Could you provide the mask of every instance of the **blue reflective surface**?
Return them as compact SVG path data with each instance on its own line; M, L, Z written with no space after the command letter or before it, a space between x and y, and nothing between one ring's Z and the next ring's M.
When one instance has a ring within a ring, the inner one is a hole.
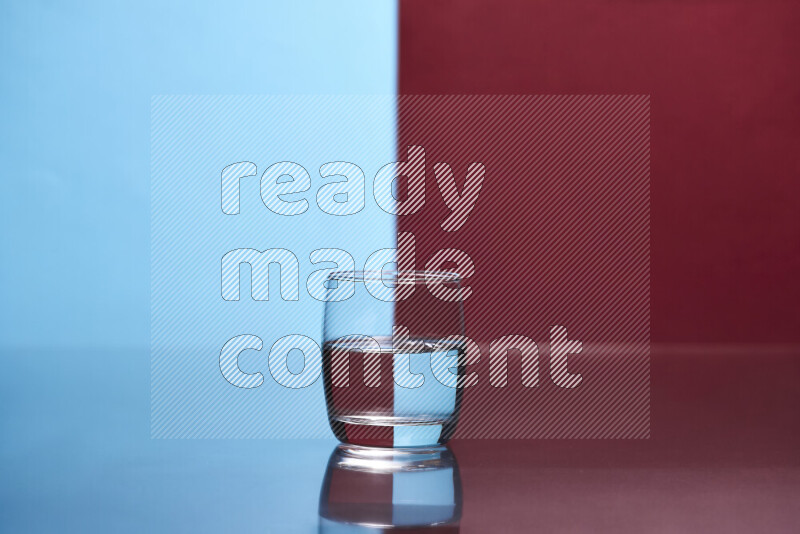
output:
M6 364L0 380L3 410L0 419L0 518L2 532L317 532L320 527L321 495L328 495L324 480L348 468L338 465L337 440L158 440L149 438L149 355L147 351L85 351L5 351L2 355ZM461 487L454 487L454 458L446 449L424 459L428 466L419 472L407 469L389 475L389 512L394 501L398 521L406 524L437 523L454 518ZM384 483L391 460L371 459L355 463L359 484ZM347 486L355 491L344 500L358 499L359 488Z
M328 460L337 440L280 441L260 440L151 440L149 436L149 351L3 351L4 371L0 376L0 401L4 407L0 419L0 529L4 532L221 532L316 532L320 489Z

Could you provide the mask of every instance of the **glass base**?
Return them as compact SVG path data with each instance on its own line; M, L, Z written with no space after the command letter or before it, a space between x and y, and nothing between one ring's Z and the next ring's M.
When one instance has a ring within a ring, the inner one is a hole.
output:
M455 424L454 418L429 417L421 416L408 417L380 415L350 415L331 418L330 423L336 437L343 443L352 445L398 449L411 448L437 447L446 443L452 434Z
M398 416L376 415L366 414L368 415L343 415L337 416L333 419L342 423L358 425L379 426L388 426L392 427L399 426L414 426L437 425L445 425L450 418L448 417L423 415L407 416Z

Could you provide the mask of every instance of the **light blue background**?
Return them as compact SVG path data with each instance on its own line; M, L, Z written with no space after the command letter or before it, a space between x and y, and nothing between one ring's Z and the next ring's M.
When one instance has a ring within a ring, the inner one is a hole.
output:
M310 438L330 436L320 371L321 361L323 302L313 298L307 281L313 270L350 268L330 262L312 265L309 254L316 249L333 248L349 252L360 270L373 252L395 246L394 216L380 209L373 195L373 176L395 158L394 96L293 96L255 96L154 98L152 136L151 276L152 430L153 437ZM321 178L320 166L335 161L353 162L364 172L365 206L360 212L348 216L327 214L317 205L316 191L337 177ZM307 202L307 211L290 216L276 213L266 207L259 192L260 177L274 162L295 162L309 173L310 190L284 195L284 201ZM239 300L222 299L221 259L231 250L255 250L282 249L299 267L299 277L291 276L289 265L269 267L269 299L259 291L252 291L260 300L251 297L251 285L263 290L267 278L247 264L222 275L239 287ZM240 354L237 362L244 373L261 373L265 381L256 388L238 388L224 380L220 371L220 350L231 339L241 335L258 336L264 347ZM223 168L242 160L257 164L256 174L239 180L240 213L224 214L221 207L220 177ZM277 361L295 344L271 350L282 337L299 334L316 342L316 348L306 347L304 370L300 351L289 353L292 371L308 373L308 387L292 389L278 383L291 378ZM279 287L285 282L299 290L296 300L284 299ZM391 334L392 307L385 305L387 330L370 334ZM352 303L330 303L343 308L346 315ZM368 314L372 320L380 308L372 307Z
M155 2L138 0L123 2L3 2L0 19L3 71L0 83L3 105L0 144L3 172L2 246L4 261L0 262L3 303L0 339L3 347L141 347L147 345L149 333L149 252L150 100L156 94L394 94L396 83L396 5L389 1L212 2L204 1Z
M0 532L116 532L169 531L314 532L320 483L334 440L298 441L151 440L149 424L149 265L150 99L153 94L392 94L395 89L396 51L396 3L372 0L335 2L136 2L3 2L0 8L0 41L2 45L0 152L4 171L0 275L0 351L4 368L0 381Z

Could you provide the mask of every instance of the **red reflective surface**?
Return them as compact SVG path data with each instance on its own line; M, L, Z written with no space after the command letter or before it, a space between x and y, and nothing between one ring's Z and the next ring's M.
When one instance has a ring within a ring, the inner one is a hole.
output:
M652 437L648 440L538 440L534 441L454 440L452 446L460 465L464 494L462 532L794 532L800 519L796 504L800 489L800 421L796 408L800 403L800 349L783 347L737 348L707 347L655 348L652 357ZM676 395L674 384L681 384L681 395Z

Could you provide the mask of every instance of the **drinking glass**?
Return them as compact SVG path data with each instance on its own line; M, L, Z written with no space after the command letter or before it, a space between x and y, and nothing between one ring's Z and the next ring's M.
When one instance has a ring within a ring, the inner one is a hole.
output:
M323 350L323 374L329 423L336 437L345 444L400 448L432 447L445 443L454 433L461 404L465 354L463 304L452 296L461 292L461 280L457 273L445 271L345 271L331 273L326 283L328 291L324 315Z

